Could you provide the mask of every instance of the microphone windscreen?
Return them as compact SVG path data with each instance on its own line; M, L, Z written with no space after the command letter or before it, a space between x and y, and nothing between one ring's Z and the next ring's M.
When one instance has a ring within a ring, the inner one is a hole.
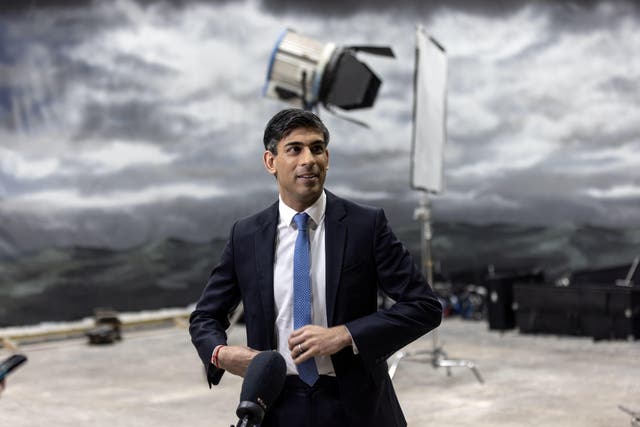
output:
M250 363L247 369L241 390L240 399L241 402L253 402L259 404L266 411L274 403L281 391L284 385L286 374L286 364L281 354L275 351L264 351L257 354Z

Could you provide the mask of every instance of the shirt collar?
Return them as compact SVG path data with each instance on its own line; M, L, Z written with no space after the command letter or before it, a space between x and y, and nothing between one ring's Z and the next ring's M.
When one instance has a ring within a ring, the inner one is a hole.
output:
M324 218L326 207L326 194L323 190L319 198L309 207L305 211L313 221L315 226L319 225ZM279 214L281 222L290 226L297 211L286 205L281 196L279 198Z

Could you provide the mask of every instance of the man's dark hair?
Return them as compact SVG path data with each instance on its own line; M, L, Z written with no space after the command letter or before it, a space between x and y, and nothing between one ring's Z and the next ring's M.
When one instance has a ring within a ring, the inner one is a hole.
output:
M329 139L330 135L328 130L317 115L309 111L298 109L285 109L274 115L266 125L263 138L264 148L274 154L277 154L277 145L280 140L288 135L296 129L302 128L315 130L322 133L325 145L329 143Z

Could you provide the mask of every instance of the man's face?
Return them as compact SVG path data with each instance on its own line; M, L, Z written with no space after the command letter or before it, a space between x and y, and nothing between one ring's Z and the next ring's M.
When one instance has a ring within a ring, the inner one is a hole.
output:
M314 203L321 194L324 184L328 167L329 154L322 133L313 129L299 128L294 130L278 142L276 155L266 150L263 157L265 166L270 173L276 176L281 197L286 204L298 212L302 211Z

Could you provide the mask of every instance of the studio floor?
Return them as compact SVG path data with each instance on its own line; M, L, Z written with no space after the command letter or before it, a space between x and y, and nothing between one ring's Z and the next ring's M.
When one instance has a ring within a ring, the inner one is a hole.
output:
M488 330L486 323L446 318L439 330L439 340L449 358L472 360L485 382L480 383L467 367L452 368L450 376L444 367L434 367L429 360L404 360L399 364L393 380L409 426L577 426L631 426L631 416L619 409L619 404L640 413L640 341L608 341L594 342L588 338L524 335L514 331L503 333ZM9 376L7 388L0 398L0 425L14 427L30 426L155 427L228 427L237 421L234 415L242 382L241 378L225 375L220 386L210 390L206 384L185 325L125 332L123 340L113 345L89 346L84 338L79 338L20 345L20 351L29 357L29 362ZM431 334L407 347L408 351L429 354L434 345ZM243 331L241 327L232 330L230 342L243 343ZM0 359L10 354L7 349L0 349Z

